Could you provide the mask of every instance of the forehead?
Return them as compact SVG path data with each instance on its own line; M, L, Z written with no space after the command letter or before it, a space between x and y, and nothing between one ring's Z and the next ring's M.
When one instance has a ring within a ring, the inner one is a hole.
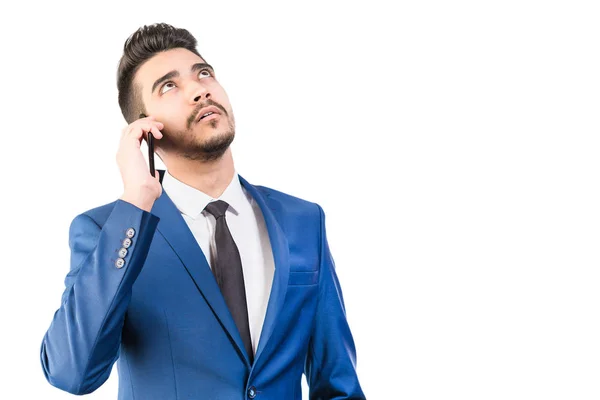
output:
M205 62L202 58L187 49L181 48L177 48L158 53L142 64L136 73L134 78L134 82L141 90L143 96L148 95L155 80L174 70L176 70L183 74L189 73L191 66L196 63Z

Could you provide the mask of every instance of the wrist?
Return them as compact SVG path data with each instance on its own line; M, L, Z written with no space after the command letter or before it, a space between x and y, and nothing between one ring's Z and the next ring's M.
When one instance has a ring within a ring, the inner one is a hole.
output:
M128 202L139 208L148 212L151 210L155 200L152 196L142 192L130 193L132 192L124 192L120 199L124 201Z

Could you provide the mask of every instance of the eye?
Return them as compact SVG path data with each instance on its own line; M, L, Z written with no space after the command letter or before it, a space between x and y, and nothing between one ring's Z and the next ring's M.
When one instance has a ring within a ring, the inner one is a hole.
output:
M160 89L160 94L164 94L175 86L174 82L170 81L167 81ZM201 79L202 78L212 77L212 73L211 70L207 69L203 69L201 70L200 70L198 75ZM169 85L174 85L172 86L167 86Z
M162 94L166 92L164 89L167 88L168 85L174 85L174 83L170 81L168 82L167 82L161 87L160 92ZM170 90L173 87L169 87Z
M207 69L201 69L199 73L199 77L211 77L212 75L211 71ZM201 75L204 73L205 73L205 75Z

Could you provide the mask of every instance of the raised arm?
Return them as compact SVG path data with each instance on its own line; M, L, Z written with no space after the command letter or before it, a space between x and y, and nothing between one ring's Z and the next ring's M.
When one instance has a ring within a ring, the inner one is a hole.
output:
M85 394L94 391L106 381L119 354L122 327L131 295L132 286L144 264L159 218L123 200L118 200L111 214L101 229L88 215L80 214L70 223L69 242L71 253L71 267L65 281L65 286L60 307L56 312L41 345L41 361L44 373L50 384L73 394Z

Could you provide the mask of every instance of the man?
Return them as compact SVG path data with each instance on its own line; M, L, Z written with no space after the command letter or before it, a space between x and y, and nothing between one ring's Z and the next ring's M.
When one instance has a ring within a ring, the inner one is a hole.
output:
M66 278L62 302L42 342L41 361L46 378L52 385L74 394L88 394L103 385L117 360L119 379L119 399L253 399L292 400L301 398L301 375L306 373L311 399L365 399L355 371L355 347L345 315L343 299L326 236L324 212L319 205L261 186L254 186L236 173L230 147L236 131L232 107L212 68L196 51L197 40L186 30L162 24L141 27L127 39L118 70L119 105L129 125L122 131L117 159L125 190L119 200L78 215L70 225L71 269ZM151 131L157 142L155 150L168 169L151 176L139 146Z

